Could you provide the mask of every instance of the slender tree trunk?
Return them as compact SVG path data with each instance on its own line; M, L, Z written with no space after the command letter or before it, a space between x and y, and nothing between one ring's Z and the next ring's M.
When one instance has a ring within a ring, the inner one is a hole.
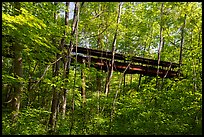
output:
M86 101L85 88L85 71L84 73L85 65L85 61L83 58L83 66L81 70L81 74L82 84L81 91L81 95L83 99L83 106L84 106Z
M98 101L97 102L97 115L99 118L100 114L100 96L102 89L102 83L101 85L102 79L101 75L102 71L102 65L100 68L100 71L97 71L96 74L96 85ZM102 50L103 46L102 48L102 33L99 32L100 30L100 29L98 30L98 36L97 43L98 49ZM101 128L100 127L100 123L98 121L97 123L97 129ZM102 7L100 5L99 10L99 14L102 10ZM101 131L97 130L97 134L100 134L100 132ZM100 23L99 28L100 28L101 28L101 24Z
M171 63L169 67L170 68L168 68L166 73L164 77L162 79L162 83L160 87L160 89L162 89L164 85L164 81L166 77L167 76L169 71L171 68ZM165 40L163 37L163 43L162 47L163 47L161 52L165 51L164 50L164 46ZM162 68L163 70L163 65Z
M117 25L116 30L113 41L112 46L112 57L110 66L108 70L108 74L105 87L105 92L106 96L108 95L109 91L110 82L112 77L113 72L114 60L115 53L116 47L116 43L118 31L118 25L120 22L121 11L122 5L122 1L121 3L120 1L119 6L117 21Z
M102 91L101 82L102 79L101 78L100 73L102 73L102 68L101 71L96 73L96 79L97 91L100 92Z
M65 11L65 25L66 29L64 31L64 35L65 37L62 41L62 45L64 48L64 44L66 41L65 39L67 35L68 24L69 18L69 3L71 2L66 2L66 10L68 11ZM62 108L61 106L62 118L66 117L65 116L66 110L66 101L67 103L66 95L68 91L68 90L69 89L65 88L62 95ZM64 70L63 78L66 78L64 79L68 78L68 74L69 75L67 70L68 68L67 69L68 65L67 66L68 62L68 55L69 54L65 53ZM68 80L65 80L65 85L69 84L68 83Z
M156 86L159 90L159 82L158 78L159 72L159 67L160 61L161 51L163 43L163 19L162 21L163 17L162 19L163 13L163 7L164 3L163 2L161 6L161 10L160 19L161 17L160 24L160 42L158 52L158 60L157 73L156 82Z
M139 77L138 88L138 92L140 89L140 87L142 75L141 73Z
M123 85L124 87L123 88L125 89L126 78L126 74L124 73L123 75L124 79L123 77L124 81Z
M50 131L48 132L52 132L51 133L55 131L55 127L57 120L56 122L57 117L58 103L59 96L58 92L57 92L55 87L53 87L53 92L52 101L51 112L49 122ZM53 75L54 77L58 76L60 65L60 61L59 59L56 63L56 64L53 65ZM56 21L58 17L57 13L54 13L54 17L55 21ZM57 60L60 56L57 52ZM57 45L57 43L55 40L54 43L55 44ZM57 5L57 2L53 3L56 5Z
M73 21L72 29L71 38L73 38L75 33L76 33L76 57L75 68L75 72L74 76L75 74L74 83L74 90L72 91L75 91L76 74L76 70L77 56L77 51L78 37L78 33L77 35L78 31L77 33L78 29L79 15L80 2L75 2L74 16ZM75 99L75 92L73 92L72 101L72 113L71 122L70 131L70 135L71 135L74 124L74 109L75 103L74 105ZM73 40L70 40L70 44L69 59L69 65L70 67L71 59L71 52L73 48L72 41Z
M86 105L86 87L85 89L86 83L85 82L86 78L84 68L85 70L85 60L83 60L83 66L81 70L81 78L82 82L81 91L82 101L82 105L83 119L83 123L82 121L83 127L82 125L83 129L82 129L84 133L86 129L86 127L85 129L86 117L86 107L85 109Z
M197 90L196 79L196 74L195 61L193 61L193 67L194 65L193 69L193 73L194 75L193 79L194 83L193 81L194 85L194 94Z
M2 103L4 102L4 104L2 104L2 106L3 107L7 108L8 104L10 108L10 104L7 103L10 103L12 101L12 97L11 99L12 93L12 89L13 91L12 85L8 84L7 86L3 86L3 83L2 86L2 92L5 87L5 91L7 91L5 96L5 100L2 100ZM3 98L2 97L2 99L3 99ZM11 103L11 105L12 105L12 104Z
M124 81L123 86L123 93L125 89L126 78L125 80L126 76L126 73L123 74L123 81L124 79L123 83ZM125 64L125 59L124 62Z
M185 13L184 21L181 31L181 39L180 48L180 52L179 65L179 77L180 75L182 62L182 50L184 42L184 31L186 20L186 15Z
M102 67L100 67L100 71L97 71L96 74L96 84L98 101L97 104L97 115L99 118L100 114L100 94L102 90L101 87L102 85L101 84L102 76L101 78L100 73L102 73ZM98 30L98 34L97 45L99 50L102 50L102 46L101 42L102 38L102 34L100 34L99 30L101 29ZM100 127L100 123L98 121L97 123L97 129L101 128ZM100 132L101 131L97 130L97 134L100 134ZM99 14L101 11L101 6L99 9ZM101 28L101 25L99 25L99 28Z
M51 128L50 131L53 132L55 128L56 121L57 115L58 100L58 94L55 87L53 87L53 94L52 99L53 97L52 101L51 112L49 123L49 127Z
M97 91L100 92L101 92L101 78L99 73L100 73L102 72L98 72L96 73L96 77ZM101 42L102 38L102 34L101 33L100 35L98 31L98 38L97 42L98 48L99 49L101 50L102 48ZM99 27L100 29L100 24ZM102 71L102 66L101 69Z
M120 22L121 11L122 7L122 2L120 2L119 5L118 10L117 25L116 31L115 33L113 42L112 47L112 57L111 64L110 68L108 72L108 77L105 89L106 90L105 92L106 96L108 95L110 82L112 77L113 70L114 64L114 58L116 47L116 43L118 30L118 26ZM112 120L113 114L112 116L112 112L111 110L110 117L110 127L108 131L109 135L111 133L112 127Z
M13 88L14 86L14 92L12 102L12 106L13 110L12 117L13 122L15 122L17 119L18 113L20 108L20 104L21 96L23 88L22 82L17 81L19 82L15 83L14 82ZM13 44L14 50L14 58L13 62L14 66L14 72L15 78L19 79L17 78L19 77L23 77L23 70L22 65L23 67L22 60L22 47L18 44L15 42L14 46ZM19 2L14 2L15 12L16 10L15 15L19 15L20 13L20 8L21 6Z
M83 118L84 119L83 122L83 133L85 129L86 115L85 106L86 100L86 98L85 85L86 87L85 78L86 80L85 76L86 78L84 70L86 66L85 64L85 60L83 58L82 62L83 60L83 65L81 69L81 76L82 84L81 89L82 103Z
M141 73L139 77L138 88L138 92L140 89L141 81L142 75ZM142 55L143 58L145 56L146 44L145 42L144 44L145 48L144 46L144 51ZM149 47L150 47L150 46L149 45Z
M67 50L68 50L67 61L68 59L67 65L67 67L66 74L69 79L69 75L71 60L71 56L72 54L71 53L73 49L73 40L77 24L77 18L78 10L79 2L77 3L76 1L75 5L73 21L71 28L71 38L69 42L70 44ZM71 129L70 130L71 132Z
M130 65L130 62L128 65L121 75L121 77L119 80L119 85L117 91L116 89L116 93L113 101L112 108L110 115L110 123L109 134L112 128L112 121L115 109L115 105L116 99L118 95L118 93L122 84L122 81L123 77L122 76L124 76L125 72L126 72Z
M197 86L196 81L197 77L195 63L196 65L196 59L194 59L193 62L193 76L194 74L193 78L194 88L194 94L197 90ZM201 31L199 31L198 42L198 48L200 45L200 35ZM193 41L193 30L191 33L191 44Z

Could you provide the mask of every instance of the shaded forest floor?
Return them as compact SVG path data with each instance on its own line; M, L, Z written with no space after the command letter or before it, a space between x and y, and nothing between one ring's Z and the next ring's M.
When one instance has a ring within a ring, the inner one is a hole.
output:
M194 93L187 87L181 90L180 86L183 86L191 81L186 79L176 82L167 79L163 89L159 90L154 88L155 78L145 78L139 90L138 88L138 83L133 82L131 83L126 83L125 87L122 85L121 89L111 89L110 95L107 98L104 93L100 93L100 99L94 86L87 88L87 94L86 104L82 106L82 100L79 89L75 89L75 108L73 113L71 105L73 92L71 90L68 94L67 112L65 117L63 120L59 112L57 119L57 123L54 134L66 135L71 134L75 135L79 134L83 135L98 134L102 135L113 134L143 135L155 134L156 135L175 135L180 134L184 135L195 134L202 135L202 111L200 107L201 105L201 93ZM30 105L21 109L18 121L13 125L9 119L10 111L3 108L2 119L2 128L3 134L9 134L13 133L18 134L48 134L48 121L50 113L47 106L43 106L43 102L37 101ZM113 104L117 90L118 92L114 105ZM145 82L152 83L152 86L148 86ZM22 99L26 101L26 97Z

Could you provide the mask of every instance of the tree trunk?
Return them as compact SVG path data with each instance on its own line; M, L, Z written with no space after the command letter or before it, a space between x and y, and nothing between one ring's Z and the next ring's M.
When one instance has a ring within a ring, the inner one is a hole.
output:
M66 29L64 31L64 35L65 37L62 41L62 45L64 48L64 44L66 41L65 39L67 35L68 24L69 18L69 4L71 2L66 2L66 10L68 10L68 11L65 11L65 25ZM66 95L68 91L68 90L69 89L65 88L62 95L62 107L61 105L62 118L66 117L65 116L66 110L66 101L67 103ZM64 70L63 78L68 78L68 74L69 75L67 70L68 68L67 69L68 65L67 66L68 62L68 55L69 54L65 53ZM68 84L68 80L65 80L65 85Z
M182 62L182 49L184 42L184 31L186 20L186 15L185 13L184 21L181 31L181 38L180 51L179 65L179 77L180 75Z
M164 3L162 3L161 8L160 19L161 17L160 24L160 42L158 52L158 60L157 73L156 82L156 86L159 90L159 82L158 78L159 72L159 67L160 61L161 51L163 43L163 22L162 18L163 14L163 7Z
M50 131L53 132L55 128L55 126L57 114L58 99L58 94L54 86L53 88L53 95L52 99L53 97L52 101L51 112L49 123L49 127L51 128Z
M73 40L76 28L77 24L77 17L78 7L79 3L78 5L76 1L75 6L74 13L73 22L71 27L72 31L71 29L71 35L70 44L68 48L68 62L67 66L68 64L67 69L67 75L69 75L70 66L71 60L71 54L73 47Z
M52 132L51 133L55 131L55 127L57 120L56 122L57 117L58 103L58 98L59 100L58 96L59 96L58 92L57 92L55 87L53 87L53 94L52 99L51 112L49 122L50 131L48 132ZM56 63L56 64L53 65L53 77L54 77L58 76L60 65L60 61L59 59ZM56 21L58 17L57 13L54 13L54 17L55 21ZM60 56L57 52L57 60ZM57 44L57 42L53 40L54 44L58 45ZM54 2L55 5L57 5L57 2Z
M81 70L81 74L82 84L81 91L81 95L83 99L83 106L84 106L86 101L85 88L85 75L84 71L85 67L85 61L83 58L83 66Z
M142 75L141 73L139 77L138 88L138 92L140 89L140 87Z
M82 128L83 126L83 132L85 132L86 128L85 129L86 117L86 107L85 109L86 101L86 90L84 89L86 89L85 85L86 87L85 79L86 81L85 70L84 72L86 65L85 66L85 61L83 58L82 62L83 60L83 67L81 69L81 76L82 84L81 89L82 103L82 110L81 110L83 113L83 119L84 119L82 123L83 124Z
M138 92L140 90L141 82L142 74L141 73L139 77L138 88ZM145 41L144 45L145 45L143 54L142 55L143 58L145 55L146 45L147 43ZM150 47L150 46L149 45L149 47Z
M122 2L120 2L119 5L118 13L117 24L116 31L114 37L114 38L112 46L112 57L111 64L110 68L108 72L108 76L106 86L105 88L106 92L105 91L106 96L108 95L110 82L112 77L113 70L114 64L114 58L116 47L116 43L118 30L118 26L120 21L121 10L122 6ZM109 135L111 133L112 127L112 120L113 116L112 113L113 113L111 110L110 117L110 127L108 131Z
M126 73L123 74L123 81L124 79L123 83L124 81L123 86L123 93L125 89L125 82L126 84L125 80L126 81L125 77L126 79ZM124 62L125 64L125 59Z
M98 100L97 105L97 116L100 116L100 94L102 90L101 87L102 86L101 83L102 78L100 74L101 72L102 74L102 65L100 68L100 71L97 71L96 74L96 84L97 88L96 86ZM102 46L101 42L102 38L102 34L99 32L100 30L99 28L98 32L98 34L97 45L99 50L102 50ZM98 129L100 125L98 121L97 124L97 129ZM99 9L99 14L101 11L101 6ZM99 132L101 131L97 130L97 134L99 134ZM99 27L100 29L101 28L101 24L100 23Z
M96 79L97 91L100 92L101 92L102 88L101 86L103 86L101 84L102 80L101 82L102 79L100 75L101 72L102 74L102 69L101 71L96 73Z
M102 83L101 85L102 79L101 75L102 71L102 65L100 68L100 71L97 71L96 74L96 87L98 100L97 103L97 115L100 116L100 94L102 90ZM97 41L97 45L99 50L102 50L103 46L102 48L102 34L104 33L100 33L100 28L98 31ZM102 7L99 7L99 14L102 10ZM97 128L99 128L100 124L99 126L99 122L97 122ZM101 24L97 27L101 28ZM99 132L98 129L97 131ZM98 132L97 134L99 134Z
M123 77L124 80L123 87L125 89L126 78L125 80L126 76L126 74L124 72Z
M101 78L99 73L101 73L101 71L96 73L96 77L97 91L100 92L101 92ZM98 31L98 36L97 43L99 51L100 50L102 50L101 39L102 41L102 35L101 33L100 35ZM100 24L99 27L100 29ZM102 71L102 66L101 69Z
M13 122L15 122L17 118L20 107L20 101L23 88L22 82L17 81L19 82L14 83L13 88L14 86L14 92L12 102L12 106L13 110L12 117ZM14 72L15 78L19 79L17 78L19 77L23 77L23 70L22 65L23 67L22 60L22 47L18 44L16 43L13 45L14 49L14 58L13 62L14 66ZM15 12L16 10L15 15L19 15L20 13L20 8L21 6L19 2L14 2Z
M193 78L194 88L194 93L196 93L197 89L197 83L196 85L197 78L196 69L195 64L196 66L196 59L194 59L193 62L193 76L194 74ZM201 31L200 29L198 36L199 34L198 39L198 48L200 45L200 35ZM193 41L193 30L191 33L191 44Z
M196 79L196 71L195 64L196 64L194 60L193 62L193 72L194 76L193 76L194 90L194 94L197 90Z
M78 36L77 32L78 30L79 14L80 2L75 2L75 5L74 14L72 28L71 39L72 37L73 39L75 32L76 34L76 54L77 52ZM73 92L72 101L72 113L71 122L70 131L70 135L71 135L75 119L74 121L74 105L75 107L74 103L75 97L74 99L75 95L75 92ZM68 71L69 69L69 68L71 61L71 52L73 48L72 41L72 39L70 41L69 57ZM74 90L75 90L76 74L76 65L75 68L75 72L74 76L75 74L74 83ZM75 66L77 62L77 53L76 55L76 59Z
M112 57L110 66L108 70L108 75L106 80L105 91L106 96L108 95L109 91L110 82L112 77L113 72L114 60L115 52L116 48L116 44L118 29L118 25L120 22L120 18L122 5L122 1L120 4L119 2L119 7L117 21L117 25L116 30L113 41L112 46Z

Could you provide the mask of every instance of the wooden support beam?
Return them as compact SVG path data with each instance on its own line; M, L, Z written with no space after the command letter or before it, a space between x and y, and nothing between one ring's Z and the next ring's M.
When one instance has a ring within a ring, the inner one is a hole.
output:
M115 54L115 60L122 60L131 61L136 63L140 63L144 64L153 65L157 66L158 65L158 61L156 60L143 58L141 57L134 57L136 56L130 57L126 56L122 54L116 53ZM87 55L101 57L111 59L112 57L112 52L108 52L100 50L88 49L90 48L77 47L77 53L81 53ZM160 65L158 66L169 67L171 63L172 62L161 61L160 60ZM175 63L172 63L172 68L176 68L179 67L179 64ZM75 52L76 50L76 49L74 46L72 52Z
M156 76L157 74L157 68L155 68L151 66L146 66L130 64L129 68L127 69L125 73L128 74L141 74L151 76ZM85 60L85 63L88 64L89 59L87 58L91 58L91 67L93 67L99 70L103 69L101 70L107 71L107 64L110 64L110 60L98 58L90 57L85 57L81 55L78 55L77 60L77 62L82 63L83 63L83 60ZM177 77L177 71L173 71L169 70L160 69L159 73L158 75L163 78L165 75L167 71L168 71L168 76L167 74L166 78L170 78ZM114 63L114 71L124 72L123 71L125 70L129 63L125 63L116 61ZM76 62L73 60L72 60L73 61L72 63Z

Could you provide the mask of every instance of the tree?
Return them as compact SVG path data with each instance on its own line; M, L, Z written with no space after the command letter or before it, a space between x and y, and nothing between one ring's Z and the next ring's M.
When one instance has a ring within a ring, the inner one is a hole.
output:
M118 14L117 21L117 25L115 33L113 40L112 47L112 57L110 66L108 70L108 74L105 87L105 94L108 95L110 82L112 77L113 70L114 64L114 57L116 48L116 44L118 31L118 25L120 22L120 18L122 5L122 1L120 4L119 2Z
M50 114L49 125L51 132L54 132L55 130L57 119L57 112L59 105L58 103L59 99L59 94L56 88L56 87L53 86L53 95L51 111L52 113ZM58 60L60 57L61 56L57 53L56 57L58 61L57 60L56 64L53 65L53 77L57 77L59 74L60 64L60 60ZM58 13L57 14L55 11L54 16L56 23L57 23ZM57 41L53 40L53 43L57 45L58 45ZM57 2L53 3L56 5L57 5ZM53 39L55 39L54 37Z
M14 84L14 93L12 101L13 111L12 120L15 121L16 121L16 119L18 115L20 107L20 103L22 91L23 90L22 87L23 89L22 83L19 79L23 77L22 60L22 46L16 42L15 42L13 46L14 54L14 61L13 59L14 63L13 62L14 66L14 75L16 79L17 77L18 81L18 82ZM15 2L14 5L15 11L14 15L17 16L21 13L20 11L21 7L21 4L19 2Z
M69 15L69 6L70 2L66 2L66 10L68 11L65 11L65 25L66 29L64 31L64 36L65 38L63 39L62 40L62 46L64 45L66 41L65 40L65 39L68 35L67 36L68 31ZM66 101L67 103L66 95L68 91L68 90L69 89L65 88L63 93L62 96L62 105L61 110L62 108L61 112L62 111L63 118L65 117L66 107ZM69 51L69 49L62 49L66 51L65 53L64 64L64 72L63 77L64 79L68 78L68 74L69 76L67 69L70 69L66 67L68 67L68 56L67 51ZM65 80L65 85L68 84L68 80Z
M159 88L159 83L158 78L159 70L160 58L161 54L160 56L161 52L161 51L163 43L163 34L162 36L163 30L163 22L162 18L163 14L163 8L164 4L162 2L161 7L161 12L160 19L161 17L160 28L160 41L158 51L158 59L157 74L157 79L156 83L158 90Z
M73 21L71 35L71 37L69 49L69 62L68 69L69 71L71 60L71 52L73 48L73 44L74 42L73 40L75 32L76 34L75 38L76 40L76 54L77 52L78 36L77 32L78 30L79 17L80 7L80 3L78 2L76 2L75 5ZM70 135L72 132L72 130L74 122L74 109L75 103L74 105L75 97L75 93L74 91L72 98L72 116L70 130ZM74 83L74 87L75 89L76 73L76 69L75 71ZM75 65L77 62L77 53L76 56L76 60Z
M56 5L51 2L24 2L20 3L20 13L15 2L2 2L2 134L6 135L11 134L51 134L71 134L81 134L85 135L94 134L139 134L156 134L168 134L172 135L183 134L202 134L202 37L202 4L199 2L168 2L163 3L153 2L125 2L121 3L109 2L83 2L67 3L58 2ZM118 52L126 56L125 61L135 65L142 65L148 67L154 67L155 71L161 72L161 61L166 61L174 63L181 64L180 69L169 66L163 67L167 73L173 70L181 73L180 77L169 78L165 75L162 79L162 83L157 86L156 83L160 82L160 78L145 75L141 78L139 74L132 74L131 79L128 73L123 81L126 71L121 73L117 71L111 72L113 66L112 63L116 64L117 62L124 63L124 60L119 60L116 56ZM80 54L81 47L106 51L113 51L109 59L109 72L94 68L93 60L101 60L97 56L89 58L89 54ZM132 56L147 58L156 60L156 65L151 66L146 64L129 61ZM15 108L19 111L12 122L11 116L16 112L13 108L12 102L14 98L19 99ZM107 94L101 90L105 90L109 78L109 88ZM77 51L73 53L72 48L77 46ZM18 57L22 57L22 63L18 62ZM73 17L67 17L74 12ZM58 17L53 16L54 12ZM125 87L122 86L125 81ZM138 84L140 87L137 91Z

